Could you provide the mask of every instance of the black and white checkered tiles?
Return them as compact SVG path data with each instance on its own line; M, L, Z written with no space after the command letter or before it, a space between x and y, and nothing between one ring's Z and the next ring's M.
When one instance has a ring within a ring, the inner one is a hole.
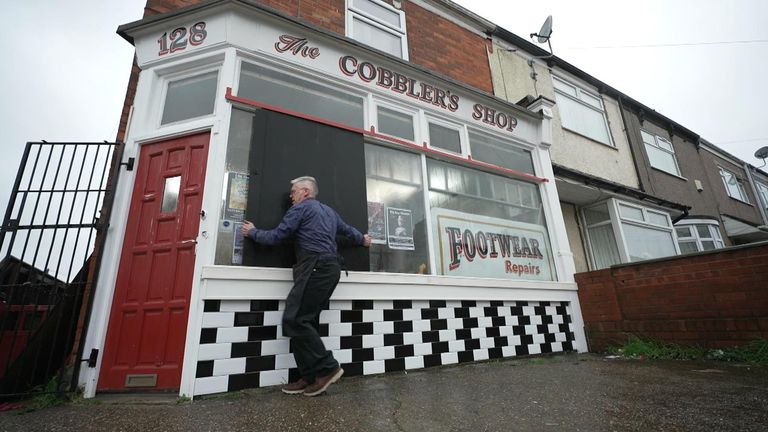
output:
M399 300L331 301L330 308L321 314L321 335L326 348L331 350L344 369L347 376L373 374L521 355L568 351L573 350L574 334L571 327L570 303L566 302ZM284 300L205 300L194 393L198 395L282 384L298 379L296 365L289 347L289 339L282 336L281 320Z

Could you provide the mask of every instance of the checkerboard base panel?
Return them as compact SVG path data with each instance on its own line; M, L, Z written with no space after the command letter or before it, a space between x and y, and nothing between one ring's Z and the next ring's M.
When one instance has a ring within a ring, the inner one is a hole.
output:
M570 303L537 301L355 300L351 301L331 301L329 310L323 311L320 318L320 333L324 343L344 369L346 376L367 375L525 355L572 351L574 339ZM299 378L289 339L283 336L281 322L285 303L281 300L205 300L195 382L195 395L199 395L285 384Z

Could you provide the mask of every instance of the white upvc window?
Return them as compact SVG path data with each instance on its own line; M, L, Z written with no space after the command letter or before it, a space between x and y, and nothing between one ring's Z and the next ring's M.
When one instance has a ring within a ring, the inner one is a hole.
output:
M440 119L430 116L426 116L426 128L429 147L440 151L453 153L458 155L462 155L466 154L464 132L464 127L459 124Z
M719 171L725 188L729 196L745 203L749 203L749 200L741 180L733 173L719 166Z
M764 209L768 212L768 185L758 181L756 181L756 186L760 200Z
M582 212L584 218L591 259L595 269L605 268L615 264L639 261L677 255L679 252L669 214L662 211L614 199L611 199L598 205L586 208Z
M218 68L199 71L193 74L177 75L167 77L164 90L162 115L160 121L162 125L208 116L214 114L218 79Z
M376 132L386 135L392 136L413 142L417 141L416 120L420 114L416 111L407 109L393 105L385 104L377 101L375 104L376 108Z
M408 61L408 48L405 13L386 3L378 0L346 0L346 32L347 36L373 47Z
M725 247L719 229L718 224L713 221L681 221L675 227L679 246L681 253L690 253L717 249Z
M678 165L672 144L668 139L641 130L642 137L649 160L651 166L655 168L677 176L682 176Z
M555 93L555 97L560 115L562 126L567 129L604 144L614 146L611 136L605 109L601 97L575 85L553 76L553 82Z

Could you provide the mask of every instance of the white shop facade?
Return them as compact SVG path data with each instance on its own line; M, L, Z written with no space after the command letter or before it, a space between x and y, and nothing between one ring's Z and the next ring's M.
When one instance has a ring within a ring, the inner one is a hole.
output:
M289 180L305 174L319 179L319 200L334 207L347 222L375 238L371 249L339 243L347 269L319 323L324 342L349 375L365 375L514 356L586 349L573 266L549 157L551 102L541 98L528 111L357 43L249 3L222 0L120 26L119 33L135 45L141 71L126 135L124 159L135 158L135 169L121 173L84 349L100 351L95 367L82 368L79 379L87 397L106 391L176 391L188 397L285 383L297 379L295 362L281 328L283 301L292 285L293 247L289 244L276 247L257 246L237 233L244 218L263 228L275 227L288 207Z

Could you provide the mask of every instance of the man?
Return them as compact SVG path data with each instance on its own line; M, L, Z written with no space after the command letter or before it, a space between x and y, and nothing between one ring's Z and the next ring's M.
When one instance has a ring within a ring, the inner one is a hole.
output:
M297 243L297 262L293 270L294 285L287 298L282 322L284 335L291 338L291 346L301 377L298 381L282 386L282 392L289 394L303 394L307 396L315 396L322 393L343 375L343 371L330 351L326 350L319 335L319 313L328 306L330 298L340 278L340 269L335 238L337 234L345 235L357 244L370 247L371 237L346 224L334 210L316 200L319 191L314 177L304 176L291 181L290 197L293 205L286 213L278 227L272 230L259 230L250 221L244 221L242 228L243 235L261 244L275 245L294 235Z

